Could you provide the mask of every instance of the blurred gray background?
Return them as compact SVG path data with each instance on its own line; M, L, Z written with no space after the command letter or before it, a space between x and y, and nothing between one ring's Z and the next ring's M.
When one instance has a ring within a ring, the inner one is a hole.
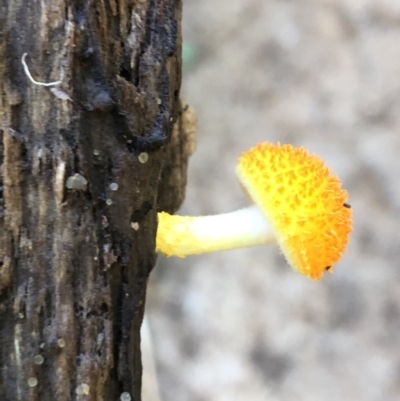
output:
M236 180L234 169L240 152L264 140L303 146L322 157L343 182L349 192L354 214L354 230L347 252L332 275L326 275L322 281L314 282L291 271L276 247L271 245L183 259L160 259L150 281L147 309L152 334L161 401L394 401L400 400L400 0L184 0L185 68L182 95L195 108L198 118L197 150L191 159L186 200L181 213L193 215L226 212L245 206L247 201Z

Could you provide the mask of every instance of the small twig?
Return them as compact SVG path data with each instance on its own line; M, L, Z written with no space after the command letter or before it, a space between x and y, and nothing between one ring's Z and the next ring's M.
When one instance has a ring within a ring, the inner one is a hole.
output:
M27 55L27 53L24 53L22 56L21 60L25 73L32 83L36 85L48 87L50 86L54 86L58 85L62 83L63 75L64 75L62 71L61 75L61 79L58 81L45 83L36 81L32 76L30 72L26 62L25 59Z

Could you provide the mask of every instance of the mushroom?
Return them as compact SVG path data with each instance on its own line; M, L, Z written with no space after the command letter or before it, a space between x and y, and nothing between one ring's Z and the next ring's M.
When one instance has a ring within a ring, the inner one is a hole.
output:
M332 267L341 257L345 250L349 235L352 230L352 210L347 202L348 194L341 188L341 184L337 176L333 175L320 158L307 152L304 148L296 148L291 145L276 145L267 142L259 144L240 156L236 172L242 186L254 204L249 207L221 215L196 217L171 215L162 211L158 215L159 221L156 242L156 250L166 256L184 257L188 255L219 251L274 242L278 243L289 264L299 273L314 279L320 279L325 271L332 271Z

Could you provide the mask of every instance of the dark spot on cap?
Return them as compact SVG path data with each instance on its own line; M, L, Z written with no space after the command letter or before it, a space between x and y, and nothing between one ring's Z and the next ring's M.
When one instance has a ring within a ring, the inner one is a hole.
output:
M347 203L344 203L343 206L350 209L351 207L351 205Z
M325 266L325 271L329 271L332 267L333 266L327 266L326 268Z

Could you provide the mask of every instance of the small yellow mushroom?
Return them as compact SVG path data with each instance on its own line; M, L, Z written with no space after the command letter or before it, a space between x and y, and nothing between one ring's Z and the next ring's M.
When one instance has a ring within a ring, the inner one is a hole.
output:
M192 217L188 216L176 216L163 212L158 215L159 222L156 243L156 251L168 256L184 257L188 255L219 251L268 243L277 242L288 262L296 271L313 279L320 279L325 271L332 271L332 267L341 257L345 250L352 227L352 210L347 202L348 196L347 192L341 188L341 184L337 176L333 175L320 158L309 153L303 148L296 148L290 145L276 145L266 142L258 145L241 155L236 171L240 182L255 205L229 213L213 216Z

